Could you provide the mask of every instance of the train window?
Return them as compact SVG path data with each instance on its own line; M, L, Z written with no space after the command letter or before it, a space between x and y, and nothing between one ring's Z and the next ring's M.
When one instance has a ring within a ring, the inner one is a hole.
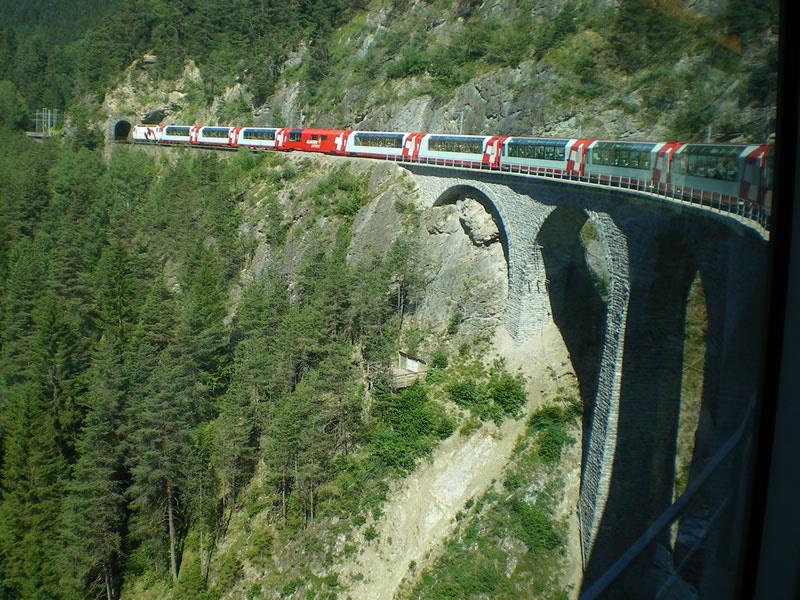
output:
M243 132L242 137L247 139L256 140L266 140L271 141L275 139L275 129L244 129Z
M687 146L680 152L683 159L684 172L690 176L708 178L724 181L737 181L739 172L738 165L740 158L747 146L739 145L727 146L692 144Z
M545 140L521 138L512 138L505 146L506 155L511 157L538 160L546 160L563 161L566 157L566 146L569 140Z
M203 128L202 133L203 136L209 138L216 138L218 139L223 138L227 138L229 130L228 128Z
M604 142L599 142L590 150L591 164L599 166L609 166L643 170L649 170L650 164L651 152L655 145L648 143Z
M364 133L356 133L354 141L355 145L372 147L395 148L401 148L403 141L403 134Z
M302 130L297 129L299 130L292 130L289 135L289 141L292 142L297 142L301 140L302 132Z
M185 127L171 126L166 128L165 134L171 136L190 136L190 127Z
M311 140L313 141L317 141L318 139L318 135L314 134L311 135Z
M328 140L328 136L326 135L321 135L320 137L321 141L326 141Z
M484 139L481 138L432 136L429 140L428 145L428 149L432 151L458 153L479 154L483 153L483 147Z

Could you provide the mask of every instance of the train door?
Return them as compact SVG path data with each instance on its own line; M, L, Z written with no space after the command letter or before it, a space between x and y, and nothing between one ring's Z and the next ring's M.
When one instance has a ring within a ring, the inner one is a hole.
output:
M335 152L338 153L344 154L346 145L352 131L348 130L344 130L339 133L336 137L334 141Z
M503 142L507 139L507 137L499 136L494 136L489 138L486 144L482 159L482 164L491 168L499 168L501 155L501 150Z
M763 202L767 184L767 178L765 172L767 153L769 148L767 144L754 147L747 147L743 153L744 157L739 159L744 163L740 169L741 174L739 196L743 199L749 200L753 202Z
M671 167L674 150L681 144L672 142L657 145L652 152L654 155L652 179L653 183L656 187L669 184L671 181Z
M573 175L583 176L585 171L586 151L593 140L589 139L577 139L570 147L566 167L566 172Z
M420 146L423 138L425 134L417 132L408 135L402 149L402 154L403 158L414 160L418 159Z
M287 139L288 129L282 128L276 130L275 135L275 144L274 148L277 150L282 150L286 149L286 145Z
M242 128L240 127L230 127L228 135L228 142L231 147L238 147L239 143L239 138Z
M190 144L197 144L200 142L198 141L200 130L202 129L202 125L196 124L191 127L189 136L189 140Z

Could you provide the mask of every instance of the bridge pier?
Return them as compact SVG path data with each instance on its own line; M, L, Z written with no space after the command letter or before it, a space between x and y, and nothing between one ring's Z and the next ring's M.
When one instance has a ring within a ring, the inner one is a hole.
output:
M579 506L580 540L584 558L584 588L592 583L673 503L675 491L677 435L681 416L687 300L690 288L699 272L706 302L707 325L701 401L689 475L689 486L744 420L746 409L759 391L763 355L767 248L761 235L744 224L696 207L672 204L641 195L619 193L552 180L522 180L508 175L419 166L411 167L424 203L430 207L453 190L475 190L495 219L502 236L509 277L506 326L514 341L521 344L552 318L558 323L579 376L586 414ZM723 597L734 583L719 581L718 572L731 573L731 561L741 555L739 542L746 507L734 496L745 480L740 470L747 460L746 447L739 457L716 469L713 480L697 496L697 506L720 506L722 526L710 532L687 568L688 583L681 588L689 594L692 585L702 596ZM576 255L576 233L587 218L592 223L604 255L608 279L607 299L601 314L585 283L585 257ZM653 565L678 564L689 550L678 544L673 549L669 527L658 538L659 549L652 547L638 557L632 578L622 582L628 597L647 597ZM598 349L586 348L586 339L558 320L575 313L575 306L563 308L577 296L603 324ZM678 524L678 535L689 540L698 521L690 510Z
M591 407L590 421L587 433L584 437L585 459L582 468L582 482L579 503L579 519L581 526L581 546L584 565L592 552L602 513L607 501L616 447L625 334L630 293L629 286L629 257L626 237L607 214L590 211L590 218L599 234L606 258L608 273L608 294L602 348L597 376L597 383L594 401Z

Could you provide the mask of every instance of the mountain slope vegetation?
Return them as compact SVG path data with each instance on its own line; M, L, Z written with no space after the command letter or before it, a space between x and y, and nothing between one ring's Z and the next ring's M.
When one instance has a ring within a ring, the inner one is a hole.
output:
M235 0L76 0L70 3L36 0L4 3L0 40L0 593L6 598L345 598L352 583L340 568L376 539L389 493L447 440L458 440L527 415L529 382L497 360L490 345L505 275L482 282L483 270L462 274L432 324L416 316L444 266L429 264L420 239L461 235L463 214L452 206L433 216L419 209L409 180L369 163L282 155L103 148L103 128L118 115L165 109L169 120L345 126L386 129L761 140L769 135L777 54L775 4L733 0L692 10L683 1L361 0ZM425 564L413 565L400 593L408 597L484 597L488 594L566 594L567 521L551 516L565 476L557 467L578 434L573 422L580 411L565 394L519 426L527 430L505 475L458 515L453 537ZM404 390L391 387L392 366L400 349L431 358L428 378ZM43 105L65 111L67 136L36 143L20 134ZM369 230L364 214L391 214ZM523 581L538 563L546 566L535 581ZM460 581L448 563L475 574ZM157 55L156 65L142 65L144 53ZM502 252L482 247L486 263Z
M418 0L413 2L314 0L286 3L256 0L221 3L217 0L140 0L128 3L88 1L75 8L76 18L54 25L53 3L39 2L27 10L14 9L0 31L0 79L11 79L30 108L71 106L76 116L96 117L99 104L125 68L148 52L159 57L146 74L154 81L175 80L189 59L198 65L201 77L178 104L175 118L207 122L252 121L260 115L272 125L360 126L367 128L461 130L475 132L572 134L579 127L583 134L691 139L706 136L716 140L763 140L770 134L775 101L777 54L777 3L740 1L701 4L659 0L621 0L613 2L520 0L482 1ZM238 83L242 93L219 103L219 98ZM17 40L17 30L34 32ZM475 99L471 85L485 96ZM419 113L420 101L429 115ZM142 113L155 107L142 105Z

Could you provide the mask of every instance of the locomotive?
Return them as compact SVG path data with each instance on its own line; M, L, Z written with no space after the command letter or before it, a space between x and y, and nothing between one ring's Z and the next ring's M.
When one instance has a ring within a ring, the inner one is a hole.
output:
M484 169L531 175L548 176L640 190L706 204L751 218L766 227L771 203L772 169L772 146L768 144L735 144L629 141L583 138L547 138L516 136L435 134L420 132L357 131L341 129L201 126L196 125L133 126L132 139L136 143L201 146L258 150L299 151L423 163L461 168Z

